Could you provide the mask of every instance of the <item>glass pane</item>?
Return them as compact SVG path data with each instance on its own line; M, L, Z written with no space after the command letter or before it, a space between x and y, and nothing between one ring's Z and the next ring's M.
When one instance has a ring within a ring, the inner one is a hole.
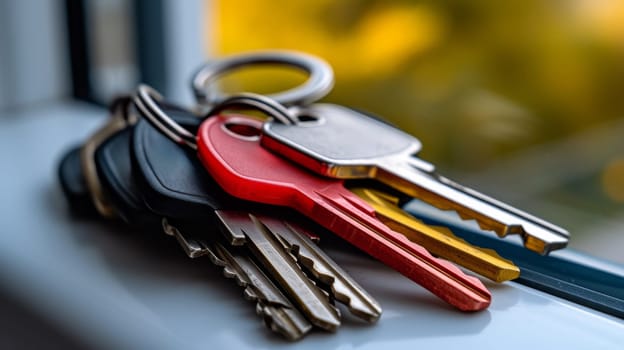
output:
M621 95L624 88L624 3L616 0L536 1L373 1L369 0L309 1L227 0L209 2L206 21L209 53L225 54L255 49L278 48L302 50L326 58L335 69L337 84L327 100L366 110L382 116L421 139L424 145L422 157L437 164L441 173L567 228L573 235L570 246L624 263L619 247L624 246L624 108ZM278 90L301 80L298 76L282 74L279 79L242 79L244 87L264 91Z

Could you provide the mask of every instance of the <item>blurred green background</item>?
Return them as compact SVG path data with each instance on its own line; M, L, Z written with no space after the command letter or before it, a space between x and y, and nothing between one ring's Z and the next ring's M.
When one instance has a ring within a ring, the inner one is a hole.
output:
M207 53L219 55L258 49L295 49L315 54L329 61L335 70L336 82L334 90L325 100L366 110L386 118L423 141L422 157L436 164L444 174L562 225L574 234L571 245L624 262L620 249L624 243L624 207L624 100L624 2L615 0L525 1L418 1L326 0L308 1L228 0L206 2ZM269 92L296 85L306 77L296 72L259 69L245 72L225 81L226 88Z

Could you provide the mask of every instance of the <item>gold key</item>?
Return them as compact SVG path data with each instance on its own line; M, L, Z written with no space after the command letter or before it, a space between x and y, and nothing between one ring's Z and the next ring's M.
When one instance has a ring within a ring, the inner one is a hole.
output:
M364 188L351 188L350 190L363 199L374 208L379 219L392 229L404 235L410 240L423 246L433 254L453 262L497 282L501 282L517 278L520 273L519 268L510 261L501 257L494 250L476 247L457 237L447 227L427 225L404 211L399 206L399 198L381 191Z

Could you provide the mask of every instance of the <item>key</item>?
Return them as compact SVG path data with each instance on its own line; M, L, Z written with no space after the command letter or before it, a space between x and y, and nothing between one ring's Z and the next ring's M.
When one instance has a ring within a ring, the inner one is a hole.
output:
M130 145L131 128L125 128L115 134L102 143L95 153L95 162L101 182L102 188L111 200L120 217L133 226L146 227L153 227L162 223L165 233L173 234L190 257L209 255L214 263L224 268L224 276L231 278L235 278L239 284L245 288L245 298L257 301L257 313L263 317L265 323L269 329L279 333L288 339L298 339L309 331L311 325L281 293L277 293L278 288L270 283L265 276L248 257L232 251L222 244L219 249L209 249L212 243L205 243L218 235L209 236L201 240L185 236L181 230L167 222L163 222L161 217L151 212L140 197L140 192L133 179L129 149Z
M131 107L131 96L124 96L113 101L110 108L110 116L106 123L91 136L81 148L80 157L82 172L94 206L101 216L111 218L115 216L115 209L109 201L104 192L96 169L94 158L95 153L99 146L118 131L123 129L132 124L134 118L128 109Z
M179 230L177 224L171 225L163 218L163 224L165 231L175 236L191 258L207 255L216 266L221 266L225 277L235 279L238 285L244 288L245 299L256 302L256 311L258 315L262 316L266 326L274 332L279 333L287 339L292 341L300 339L312 329L312 325L294 306L253 261L249 257L223 245L217 242L208 242L202 239L194 237L188 237L181 232L193 231L185 229Z
M295 256L299 264L305 267L308 273L312 274L317 282L323 284L334 298L348 307L350 312L354 315L369 322L376 322L381 314L382 309L378 302L351 278L349 274L345 271L312 242L311 235L295 223L278 220L271 216L261 215L253 222L258 226L262 226L264 229L276 234L272 238L278 240L286 250ZM223 222L230 222L239 221L240 212L222 211L217 214ZM242 233L235 237L231 240L246 240ZM228 232L236 232L234 229Z
M412 241L421 245L435 255L446 259L497 282L501 282L517 278L520 274L519 268L511 261L503 258L491 249L478 248L455 236L452 231L445 227L427 225L402 210L399 206L399 198L388 193L367 188L351 187L350 190L372 206L380 220L394 230L404 235Z
M351 313L369 322L375 322L378 318L382 311L381 306L361 287L337 264L320 249L317 249L309 234L302 229L289 224L285 224L270 217L263 217L263 223L273 231L278 233L281 242L289 251L297 257L297 261L321 283L331 290L333 297L349 307ZM280 226L289 226L284 228Z
M620 267L577 252L571 249L555 252L547 256L539 256L534 254L518 245L495 239L480 232L469 224L450 217L449 213L442 213L435 209L415 200L410 202L402 207L406 212L419 218L428 224L441 225L451 228L455 234L474 244L493 249L511 259L521 268L521 273L516 282L620 318L624 319L624 270Z
M303 170L272 154L260 146L259 138L261 122L240 116L228 118L220 116L207 119L199 129L197 146L200 159L216 181L229 193L242 199L294 208L323 226L424 287L442 299L461 310L472 311L484 309L489 305L491 296L489 292L478 279L466 275L450 263L433 257L423 248L390 229L374 217L374 210L344 187L342 181L324 178Z
M263 223L259 217L242 212L215 211L227 238L241 245L245 245L268 271L276 281L297 304L302 306L304 314L308 316L315 325L326 330L335 331L340 324L340 314L330 303L328 297L310 281L296 263L295 259L283 248L274 233L267 227Z
M227 250L222 246L218 246L217 249L223 260L228 262L231 268L225 267L224 274L231 274L236 276L239 285L246 287L245 292L246 297L251 300L258 300L257 309L257 313L262 315L268 328L283 335L290 340L296 340L308 333L312 326L262 272L250 259L241 254L235 255L229 255ZM254 287L253 289L248 286Z
M258 245L263 242L250 238L265 235L278 237L285 237L289 247L298 244L295 239L303 241L308 238L318 239L316 235L311 234L300 216L281 208L277 211L273 208L239 200L227 194L210 176L203 167L192 147L182 148L156 129L144 121L140 121L134 131L132 157L137 177L144 199L151 209L163 216L192 220L200 217L215 216L217 226L230 228L222 231L232 244L242 244L246 241ZM334 276L335 283L331 283L327 291L335 299L344 304L355 315L369 322L377 321L383 311L377 302L367 293L345 272L316 246L312 245L308 248L315 259L310 263L316 266L326 266L334 272L340 271L342 275ZM182 128L195 131L199 125L197 119L190 118L183 113L173 114L166 110L167 114L177 120L176 125ZM329 310L314 317L327 324L333 308L325 306ZM308 288L306 282L298 283L291 283L296 288ZM321 284L325 284L330 279L324 275ZM290 287L284 287L299 295ZM268 269L277 270L269 265ZM345 295L336 295L337 291ZM268 244L276 249L275 244ZM288 220L280 219L288 216ZM318 283L318 279L312 278Z
M93 156L95 168L101 192L105 195L113 210L115 215L119 217L132 227L150 230L159 230L161 226L161 218L149 211L142 199L140 192L133 175L129 150L130 139L132 134L132 127L127 127L119 130L102 142L96 150Z
M421 148L421 143L415 138L389 125L344 107L330 104L315 104L296 110L298 118L305 121L296 126L286 125L274 121L265 123L261 140L264 147L322 175L335 178L348 179L373 178L404 193L430 203L440 209L457 211L463 219L475 219L483 229L492 230L502 237L508 234L521 234L526 248L545 255L553 250L563 248L567 245L569 234L566 230L454 182L437 174L433 165L417 158L416 154Z
M82 171L80 160L80 154L81 148L78 146L72 148L64 154L58 166L58 177L60 185L72 212L86 216L92 216L97 214L86 185Z

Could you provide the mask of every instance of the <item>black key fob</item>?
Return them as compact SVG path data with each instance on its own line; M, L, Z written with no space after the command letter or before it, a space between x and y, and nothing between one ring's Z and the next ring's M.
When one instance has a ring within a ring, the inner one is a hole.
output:
M133 227L150 228L160 228L160 218L149 211L142 199L139 188L136 185L133 175L129 150L132 127L128 127L118 132L103 143L95 152L95 161L98 174L107 195L113 204L118 214L122 219Z

